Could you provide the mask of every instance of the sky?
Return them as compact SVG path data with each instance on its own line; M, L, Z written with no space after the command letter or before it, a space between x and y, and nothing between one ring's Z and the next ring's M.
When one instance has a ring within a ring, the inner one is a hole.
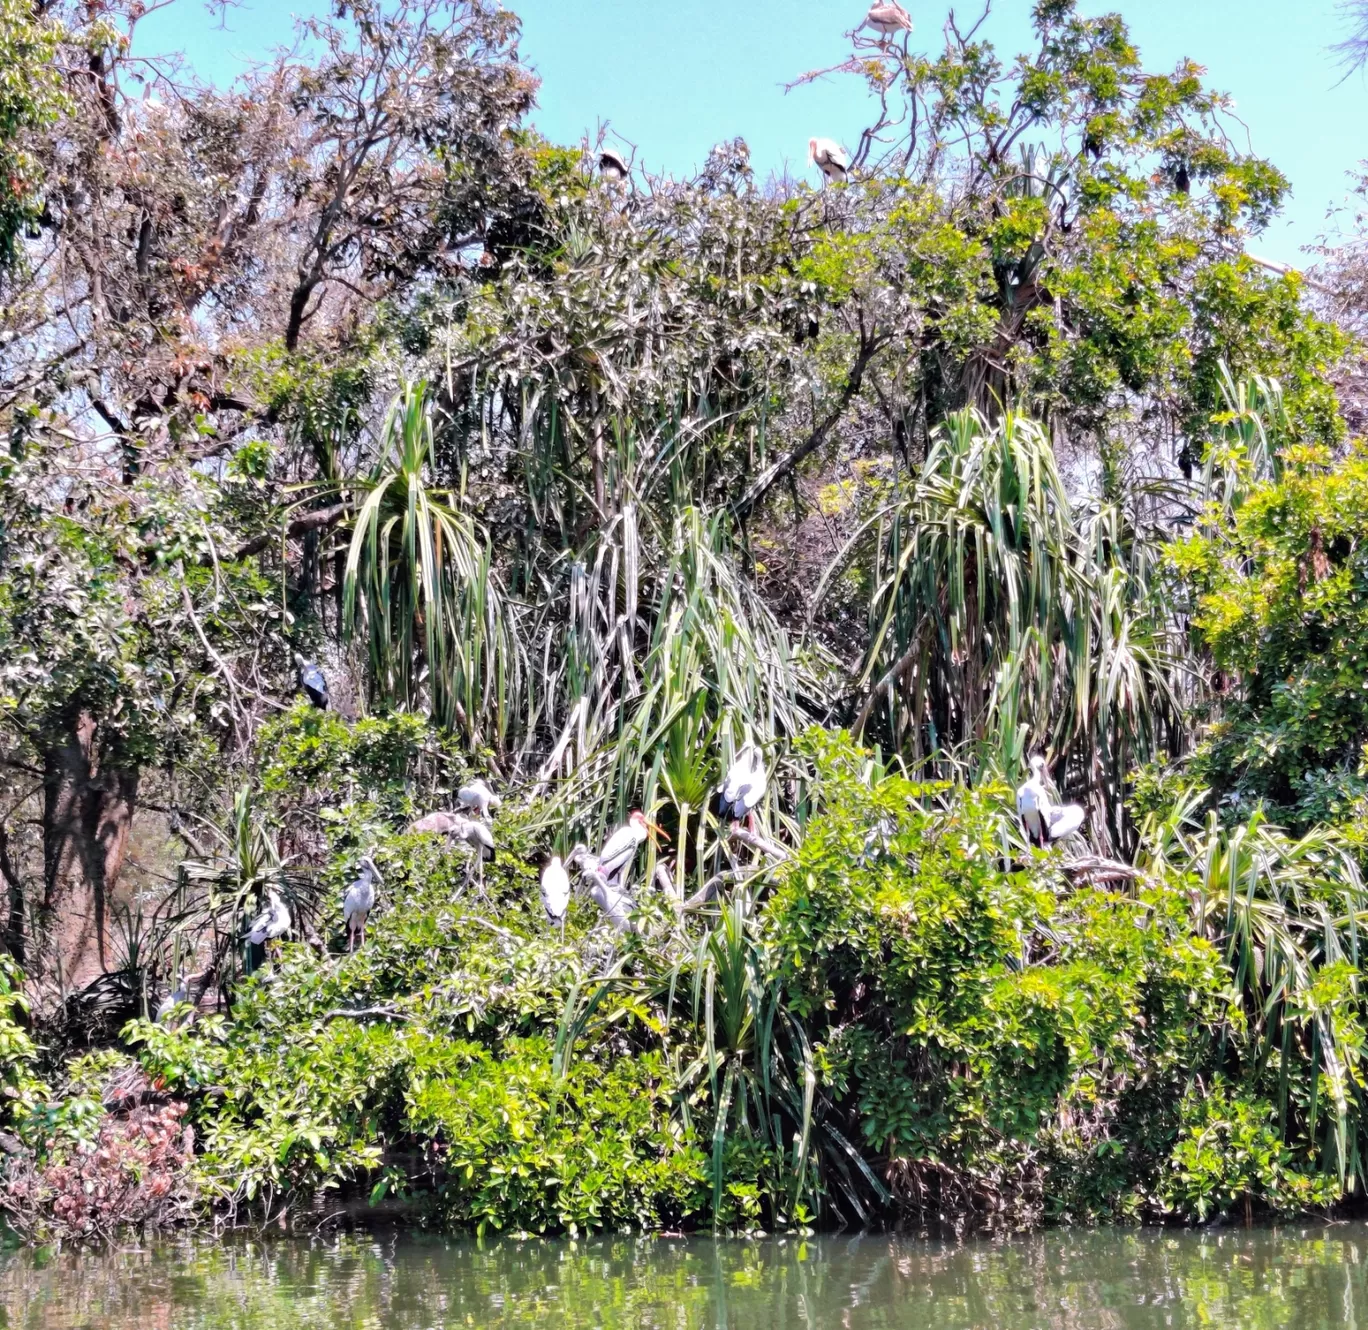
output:
M858 80L840 76L785 93L785 85L809 70L833 66L849 48L843 33L861 20L868 0L577 0L513 0L523 23L521 54L543 79L534 122L554 142L576 142L605 123L651 169L683 176L701 163L713 143L740 135L747 140L758 179L785 168L807 174L806 141L817 134L853 144L869 116L867 96ZM1262 257L1299 266L1326 228L1327 210L1346 201L1348 172L1368 156L1368 79L1358 73L1343 81L1330 46L1344 33L1336 0L1081 0L1087 14L1121 9L1148 69L1168 69L1186 55L1207 68L1209 85L1231 94L1253 150L1269 158L1291 178L1293 194L1283 217L1249 247ZM138 31L144 54L182 50L195 73L220 85L291 37L293 18L318 0L240 0L221 22L189 0L152 14ZM1030 0L996 0L984 32L1007 57L1029 48ZM938 50L948 7L941 0L904 0L915 21L914 48Z

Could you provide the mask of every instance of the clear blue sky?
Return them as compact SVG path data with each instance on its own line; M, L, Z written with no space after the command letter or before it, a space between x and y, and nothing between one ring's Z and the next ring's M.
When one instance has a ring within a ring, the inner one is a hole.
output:
M637 147L646 166L682 175L700 162L714 142L740 134L748 140L759 177L788 164L795 172L806 171L806 141L816 133L852 143L867 118L865 95L857 81L843 77L785 94L782 86L806 70L835 64L848 47L842 34L862 18L866 0L512 0L523 21L522 54L543 78L536 121L548 138L573 142L603 121ZM1328 49L1342 32L1334 0L1082 0L1086 11L1122 10L1149 68L1167 68L1186 55L1207 67L1211 84L1232 94L1256 151L1272 159L1292 180L1294 194L1284 218L1252 250L1293 264L1322 231L1327 207L1345 197L1347 172L1368 155L1368 84L1360 74L1335 87L1341 75ZM191 0L148 18L140 34L145 49L183 49L196 72L221 83L289 38L293 13L308 11L315 0L243 0L227 14L225 31ZM1028 48L1030 0L996 0L986 31L1006 56ZM948 6L941 0L904 0L917 25L914 42L937 50Z

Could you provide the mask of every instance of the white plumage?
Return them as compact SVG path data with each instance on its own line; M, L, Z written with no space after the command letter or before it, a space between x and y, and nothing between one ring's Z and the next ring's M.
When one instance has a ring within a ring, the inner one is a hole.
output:
M458 790L458 801L464 807L488 820L492 811L501 807L501 799L483 779L476 779Z
M552 855L542 871L540 882L541 899L548 918L553 924L563 925L571 894L571 883L568 869L559 856Z
M275 889L271 887L267 894L267 905L249 924L247 936L247 940L254 945L264 945L285 936L290 930L292 922L289 910Z
M600 172L604 179L615 183L623 180L630 174L627 162L621 155L611 148L603 148L600 152L598 163Z
M762 753L754 743L746 742L728 770L719 794L719 813L736 823L751 816L765 794L767 787L767 776Z
M1030 759L1032 775L1016 792L1016 806L1028 838L1037 846L1044 846L1053 841L1061 840L1076 833L1082 828L1085 818L1085 811L1078 805L1062 805L1054 803L1045 784L1044 773L1046 764L1044 758L1037 754Z
M601 871L586 868L586 875L590 881L590 895L617 931L623 933L634 931L631 920L632 902L630 895L619 886L607 879Z
M343 911L347 934L349 950L354 950L356 945L364 944L364 932L369 913L374 907L376 899L376 884L382 880L380 873L369 856L363 856L360 861L360 873L356 880L345 890L343 901Z
M633 810L629 816L628 821L610 836L596 857L598 870L606 881L618 877L633 860L640 845L653 835L662 833L648 821L640 810Z
M818 166L825 178L830 182L837 183L845 180L849 166L849 157L845 149L833 140L827 138L815 137L809 140L809 160Z
M871 28L885 38L900 31L913 32L913 24L908 12L892 0L874 0L864 21L861 26Z

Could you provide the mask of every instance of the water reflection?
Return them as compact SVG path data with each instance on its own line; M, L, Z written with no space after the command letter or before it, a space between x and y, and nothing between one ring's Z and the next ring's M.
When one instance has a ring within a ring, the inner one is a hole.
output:
M14 1253L0 1260L0 1326L50 1329L259 1330L323 1327L334 1330L552 1326L622 1330L970 1329L1100 1330L1192 1326L1312 1330L1332 1326L1356 1327L1368 1300L1364 1264L1368 1227L1357 1225L1194 1234L1105 1230L953 1244L880 1237L738 1242L617 1238L577 1242L462 1242L410 1236L342 1236L316 1240L166 1242L102 1252Z

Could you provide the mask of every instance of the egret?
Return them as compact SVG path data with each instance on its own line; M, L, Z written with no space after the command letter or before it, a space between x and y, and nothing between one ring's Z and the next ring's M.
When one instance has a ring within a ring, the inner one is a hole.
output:
M748 741L743 746L728 770L719 792L719 814L736 823L745 820L754 828L754 811L767 790L767 777L763 756L758 746Z
M1038 754L1030 758L1031 776L1018 790L1016 798L1017 810L1029 839L1033 844L1043 847L1053 841L1061 840L1079 831L1085 819L1084 809L1077 805L1058 805L1053 802L1046 786L1044 776L1046 763L1044 757Z
M625 824L614 831L605 843L597 856L597 870L607 882L619 877L635 857L637 848L648 839L666 835L659 827L649 821L640 810L633 810Z
M627 178L630 173L628 163L619 153L612 149L604 147L600 151L598 161L599 171L604 179L613 183L618 183Z
M837 183L846 179L850 159L844 148L831 139L815 137L809 140L809 161L818 166L827 181Z
M457 795L459 803L465 808L477 813L486 820L490 819L491 810L497 810L501 805L501 800L484 780L478 778L460 788Z
M328 709L330 702L327 681L317 662L307 659L296 651L293 656L298 673L299 684L313 705L321 709Z
M350 953L359 945L363 945L366 922L376 900L376 884L384 881L370 856L361 856L359 877L345 890L343 901L343 911L348 939L348 949Z
M250 922L246 939L250 944L267 946L285 936L290 930L292 923L290 911L275 889L269 888L265 908Z
M913 32L913 24L908 12L893 0L874 0L861 27L867 27L877 32L885 40L900 31Z

